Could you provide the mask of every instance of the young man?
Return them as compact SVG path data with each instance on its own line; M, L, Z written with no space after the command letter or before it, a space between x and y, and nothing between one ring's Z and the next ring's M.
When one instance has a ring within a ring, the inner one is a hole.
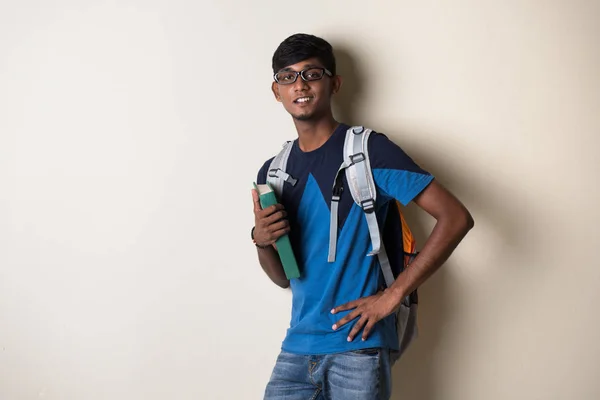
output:
M335 121L331 107L332 96L340 90L342 79L337 73L332 47L325 40L311 35L296 34L283 41L275 52L272 60L274 76L272 91L293 119L298 134L291 151L285 171L298 180L294 186L286 184L280 204L261 210L257 192L253 191L255 223L252 233L261 266L271 280L283 289L291 286L293 295L291 322L265 393L265 399L310 399L355 400L389 399L391 391L390 351L399 350L394 313L406 296L411 293L442 265L473 225L472 217L461 203L383 134L373 132L369 139L369 154L378 196L375 213L380 221L385 221L395 198L405 205L413 201L438 221L421 251L408 268L398 275L392 286L386 289L377 257L368 256L371 244L368 227L363 211L353 200L348 191L343 192L339 204L339 231L335 261L328 262L332 185L343 159L344 138L349 126ZM302 273L300 278L287 280L274 244L279 237L288 232ZM257 182L265 184L271 159L259 170Z

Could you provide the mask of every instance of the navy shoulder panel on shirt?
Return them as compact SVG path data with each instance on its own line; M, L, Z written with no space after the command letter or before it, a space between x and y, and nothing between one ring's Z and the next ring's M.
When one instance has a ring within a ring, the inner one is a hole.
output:
M275 156L273 156L263 164L263 165L258 171L256 183L259 184L265 184L267 179L267 174L269 167L269 166L273 160L274 160Z
M369 139L369 156L376 184L379 190L387 197L392 197L406 205L411 201L431 182L433 178L430 173L424 170L418 165L406 154L402 148L392 141L386 135L379 133L373 133Z
M369 139L369 154L372 169L393 169L424 174L428 174L428 172L424 170L415 163L412 158L407 155L401 147L387 137L385 134L373 131Z

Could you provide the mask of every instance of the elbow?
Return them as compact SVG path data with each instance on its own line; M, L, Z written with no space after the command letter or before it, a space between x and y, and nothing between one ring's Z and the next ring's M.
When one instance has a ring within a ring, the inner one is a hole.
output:
M474 226L474 220L472 216L466 208L462 207L461 208L450 210L438 219L438 222L441 222L448 230L448 234L457 236L462 239Z
M459 226L463 229L461 229L464 233L465 235L473 228L475 224L474 219L467 209L463 209L460 215L459 222Z
M281 288L284 289L286 289L290 287L290 281L288 280L283 280L279 281L273 282Z

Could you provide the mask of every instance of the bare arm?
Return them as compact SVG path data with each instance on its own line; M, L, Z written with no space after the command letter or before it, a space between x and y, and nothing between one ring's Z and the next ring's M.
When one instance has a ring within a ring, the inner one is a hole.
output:
M258 247L257 249L259 261L264 271L274 283L283 288L289 288L290 283L286 276L278 254L274 247L271 245L263 249Z
M289 232L289 223L285 218L287 214L281 204L275 205L262 210L258 194L254 188L252 191L254 206L255 221L254 240L256 242L259 262L263 270L274 283L283 288L287 288L290 284L285 274L280 258L274 245L276 240L283 235Z
M443 264L474 225L473 219L468 211L453 195L434 180L421 194L414 199L415 203L435 218L437 222L421 252L404 272L400 274L394 283L388 290L393 293L399 305L405 296L409 294L417 288L424 282Z
M415 203L435 218L438 221L420 253L406 270L398 276L394 283L386 291L350 302L334 309L331 313L336 313L340 311L353 310L333 326L334 330L359 317L349 335L349 340L353 340L360 330L364 328L362 338L366 339L375 324L398 309L403 299L423 283L445 262L470 229L474 226L474 222L469 212L453 195L434 180L421 194L414 199Z

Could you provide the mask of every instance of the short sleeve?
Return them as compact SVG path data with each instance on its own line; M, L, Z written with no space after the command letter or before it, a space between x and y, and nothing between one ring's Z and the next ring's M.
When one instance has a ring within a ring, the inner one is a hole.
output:
M429 185L434 178L430 173L424 170L419 166L395 143L389 139L383 134L373 132L369 139L369 157L373 173L376 186L383 195L394 198L406 206L409 203Z
M257 177L256 183L259 184L266 184L267 176L268 169L270 164L274 158L274 157L265 162L258 172Z

